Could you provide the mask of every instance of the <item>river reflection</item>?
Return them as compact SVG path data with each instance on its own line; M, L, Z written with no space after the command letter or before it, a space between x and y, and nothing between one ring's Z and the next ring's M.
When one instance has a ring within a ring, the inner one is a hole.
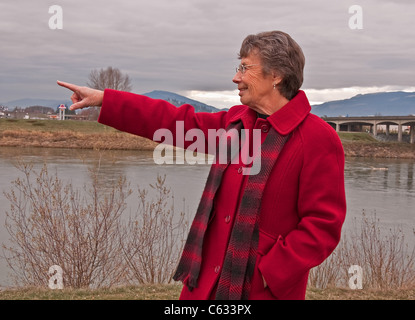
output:
M22 175L15 166L16 161L21 160L32 163L38 169L46 162L50 172L57 172L60 178L66 182L70 182L76 187L82 188L85 183L89 183L89 168L94 167L99 168L99 172L109 185L121 175L125 175L134 190L138 184L141 188L147 187L149 183L154 183L157 175L166 175L166 184L173 190L176 201L185 200L186 209L191 215L195 212L202 193L210 165L155 165L152 152L126 151L104 151L61 149L33 148L18 148L0 147L0 168L1 172L0 191L0 242L7 243L8 235L4 228L5 212L11 208L3 193L10 190L11 182ZM345 230L352 227L353 218L360 218L363 210L368 213L376 212L377 216L385 227L397 226L402 227L409 241L415 242L415 237L412 230L415 226L415 192L414 179L415 161L409 160L354 158L347 158L345 168L345 179L347 206L348 206ZM7 284L6 276L7 272L4 261L0 260L0 286Z
M414 194L414 188L413 177L415 164L413 160L387 159L378 160L380 159L356 158L347 158L346 163L345 174L347 178L351 182L353 187L368 189L374 191L383 191L398 190Z
M370 213L376 212L379 219L386 225L402 225L409 233L415 226L415 189L413 179L415 164L413 160L399 159L380 159L358 158L347 158L345 169L345 180L348 209L348 218L346 222L350 222L351 218L359 216L363 210Z

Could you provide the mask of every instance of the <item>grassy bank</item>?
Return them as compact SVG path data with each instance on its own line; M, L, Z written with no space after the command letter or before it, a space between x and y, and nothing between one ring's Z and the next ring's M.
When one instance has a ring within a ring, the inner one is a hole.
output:
M153 150L155 143L146 139L119 131L96 122L86 121L67 121L45 120L22 120L0 119L0 146L23 147L40 147L63 148L93 149L108 150Z
M27 120L0 119L0 146L31 147L79 148L84 149L119 150L152 150L156 144L146 139L118 131L114 129L100 124L96 122L82 121ZM407 143L387 142L379 142L367 133L352 133L340 132L339 136L343 144L346 156L359 157L394 158L402 158L415 159L415 146Z
M176 300L180 297L181 285L144 285L142 286L135 286L93 290L87 289L73 289L53 290L46 288L29 288L11 289L0 291L0 300ZM340 288L332 288L322 289L308 288L306 295L306 300L415 300L415 288L399 290L355 290Z
M98 289L94 290L88 289L73 289L53 290L46 288L16 288L0 291L0 300L177 300L179 297L181 289L181 285L144 285L140 286L131 286L103 289Z
M415 159L415 145L403 142L382 142L377 140L367 133L341 132L340 131L339 136L342 142L346 156L357 157L389 158L398 158Z

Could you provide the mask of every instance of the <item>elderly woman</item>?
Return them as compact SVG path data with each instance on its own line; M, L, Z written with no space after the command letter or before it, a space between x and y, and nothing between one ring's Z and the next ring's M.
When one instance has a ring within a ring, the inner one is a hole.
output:
M93 105L102 106L98 121L121 130L151 139L158 129L167 128L176 137L176 122L183 121L185 130L200 129L207 138L209 129L243 130L260 132L260 171L255 174L246 174L252 165L243 161L229 161L225 164L216 162L212 164L210 173L174 278L184 284L180 299L304 299L309 270L324 261L331 253L339 242L346 211L344 183L344 153L338 136L328 124L310 113L311 107L304 92L300 90L302 84L305 59L301 48L287 33L272 31L249 36L243 41L239 56L241 62L232 81L237 85L242 104L217 113L195 113L192 106L184 105L178 108L162 100L154 100L144 96L107 89L103 92L62 82L57 83L72 90L73 110ZM189 146L192 142L186 141L184 147Z

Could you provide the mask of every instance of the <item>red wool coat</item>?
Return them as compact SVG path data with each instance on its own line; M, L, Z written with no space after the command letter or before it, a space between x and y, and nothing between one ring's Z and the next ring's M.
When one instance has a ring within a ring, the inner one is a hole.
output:
M292 134L285 145L269 177L263 194L260 212L260 229L256 265L252 281L250 299L304 299L310 268L317 266L327 258L338 244L346 212L344 181L344 152L337 134L328 124L310 112L311 108L304 92L300 91L287 105L266 119L258 118L256 113L247 106L234 106L228 112L223 111L216 113L195 113L193 107L185 105L178 108L162 100L156 100L143 96L106 89L99 122L127 132L152 139L155 131L160 128L165 128L173 132L173 143L176 143L176 121L184 121L184 132L197 127L208 137L208 129L226 128L231 122L242 120L245 129L260 129L263 142L271 125L282 135ZM248 176L242 174L241 164L231 164L225 170L221 186L217 192L214 203L214 207L206 233L203 248L201 269L197 287L191 292L184 285L180 299L210 299L214 297L234 219ZM187 141L184 146L185 148L193 142ZM264 288L263 278L268 286ZM182 139L178 139L177 144L181 143Z

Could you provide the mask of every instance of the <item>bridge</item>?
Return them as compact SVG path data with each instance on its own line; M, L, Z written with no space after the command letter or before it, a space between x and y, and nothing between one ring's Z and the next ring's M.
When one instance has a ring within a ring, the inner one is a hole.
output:
M375 136L377 136L379 131L379 126L383 127L387 136L390 136L390 126L398 126L398 141L402 143L402 138L404 131L408 131L410 138L410 143L415 144L415 116L410 116L382 116L348 117L323 117L321 118L331 125L338 132L342 131L351 132L364 132L365 130L371 132Z

